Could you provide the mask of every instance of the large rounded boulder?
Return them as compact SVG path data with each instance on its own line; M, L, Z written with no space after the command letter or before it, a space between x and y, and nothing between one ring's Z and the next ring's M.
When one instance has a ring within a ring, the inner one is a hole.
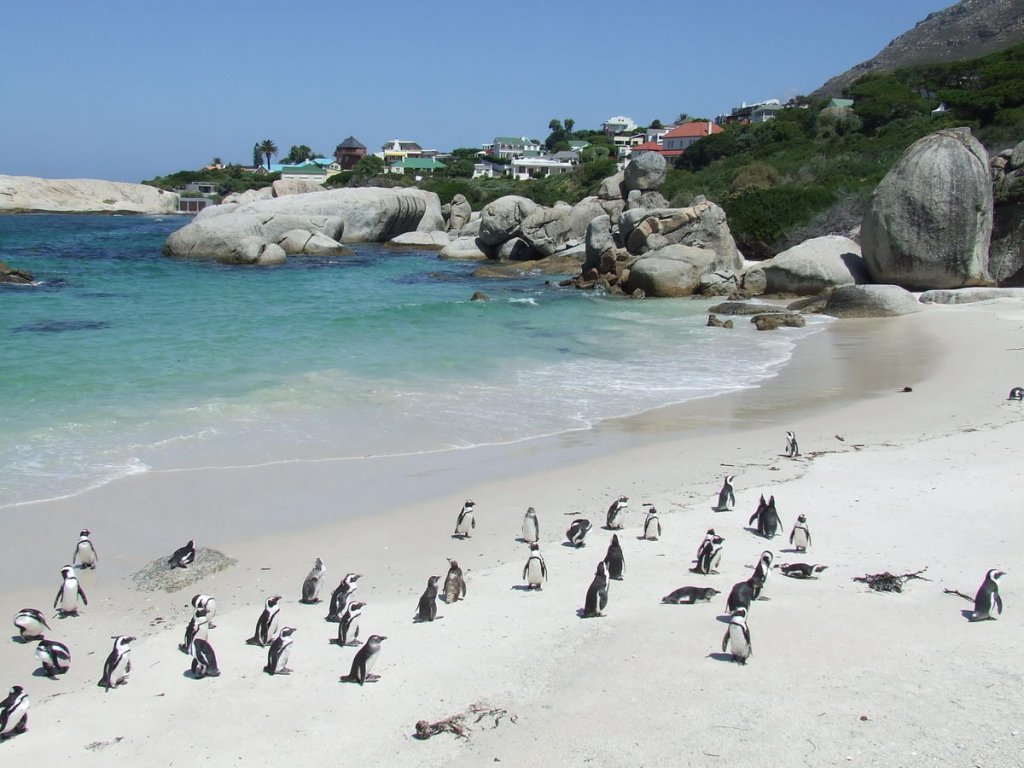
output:
M627 191L644 191L658 189L665 180L666 172L666 159L658 152L644 152L635 157L626 167L624 171L624 181Z
M675 244L648 253L640 257L630 266L626 290L629 294L640 288L648 297L677 297L693 295L698 288L701 276L713 270L719 258L715 251L704 248Z
M521 228L522 222L539 207L535 202L525 197L510 195L499 198L486 206L481 213L481 218L479 238L486 245L497 246L510 239L521 234Z
M803 242L758 265L764 273L766 284L765 293L775 294L815 295L827 289L843 285L868 283L868 276L861 254L861 247L851 239L840 236L823 236Z
M991 284L988 261L993 212L993 196L987 152L966 127L938 131L917 141L906 151L876 188L863 221L861 233L862 254L873 282L897 284L912 289L949 288Z

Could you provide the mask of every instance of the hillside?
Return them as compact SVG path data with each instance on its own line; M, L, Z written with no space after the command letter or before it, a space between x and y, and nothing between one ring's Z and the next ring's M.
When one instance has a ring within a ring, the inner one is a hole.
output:
M831 79L811 94L811 98L827 98L841 95L844 88L863 75L927 64L979 57L1024 42L1024 0L963 0L953 6L931 14L912 29L896 38L876 56Z

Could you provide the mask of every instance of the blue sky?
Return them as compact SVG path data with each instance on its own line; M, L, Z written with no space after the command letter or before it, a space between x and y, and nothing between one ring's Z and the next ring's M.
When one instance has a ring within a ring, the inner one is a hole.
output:
M7 4L2 15L4 62L0 83L0 174L137 181L180 169L201 167L217 155L230 162L250 163L253 143L270 137L285 153L292 144L306 144L326 154L350 134L374 150L391 137L412 140L440 150L478 145L498 135L527 135L543 139L551 118L574 118L577 127L596 127L609 116L623 114L645 124L656 118L668 123L680 113L711 117L737 104L809 93L830 77L870 57L931 12L951 5L950 0L679 0L664 3L539 0L493 3L462 1L363 3L341 0L152 3L135 0L40 0Z

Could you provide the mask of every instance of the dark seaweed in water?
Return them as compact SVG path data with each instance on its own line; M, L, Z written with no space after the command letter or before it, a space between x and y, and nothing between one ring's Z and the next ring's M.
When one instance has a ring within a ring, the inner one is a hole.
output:
M104 321L76 320L53 320L35 322L15 327L14 332L35 332L52 333L68 331L89 330L97 330L109 327L109 323Z

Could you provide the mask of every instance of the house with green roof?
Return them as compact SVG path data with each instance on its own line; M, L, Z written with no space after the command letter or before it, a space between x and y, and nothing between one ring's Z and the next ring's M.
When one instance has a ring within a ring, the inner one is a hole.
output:
M282 165L280 171L282 180L287 179L305 181L311 181L316 183L323 184L329 174L325 168L315 162L308 162L301 165Z
M391 164L388 168L389 173L402 174L409 172L414 173L418 179L426 174L433 174L434 172L446 169L446 165L434 157L407 157Z
M490 156L498 158L514 159L524 157L536 157L541 155L545 147L540 141L523 136L519 137L500 136L495 138L490 147Z

